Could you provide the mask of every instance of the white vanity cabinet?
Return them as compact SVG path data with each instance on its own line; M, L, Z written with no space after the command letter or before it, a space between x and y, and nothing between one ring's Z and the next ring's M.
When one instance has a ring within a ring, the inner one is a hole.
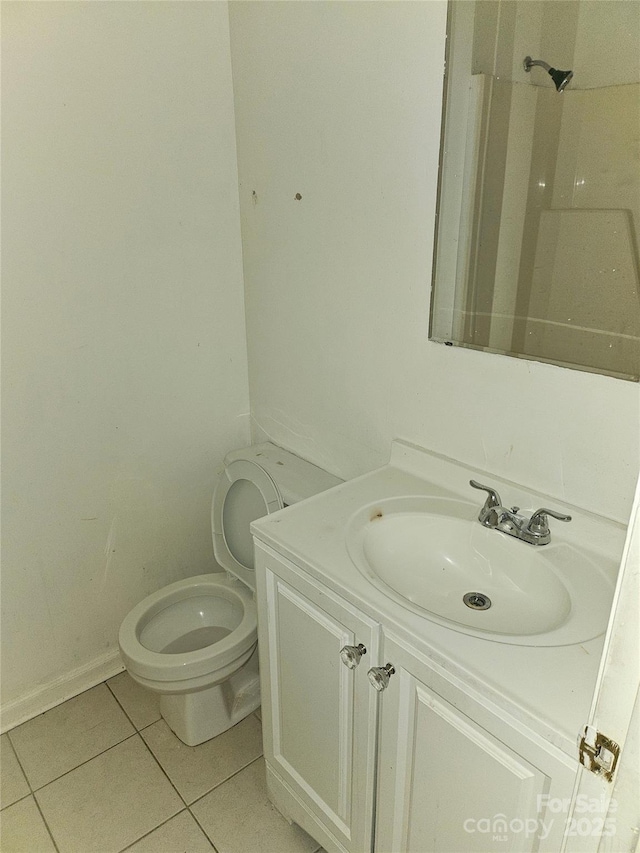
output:
M408 644L299 569L296 565L256 542L256 559L264 744L269 794L276 806L320 842L329 853L449 853L537 851L548 853L559 851L567 812L549 811L542 803L570 798L576 771L570 759L512 722L439 671ZM357 666L350 670L341 660L340 649L361 644L367 649ZM383 690L377 693L367 676L372 667L379 672L389 662L394 670Z
M384 656L396 670L382 696L379 741L376 850L382 853L488 853L536 851L560 851L568 807L559 804L570 799L576 771L569 757L559 758L556 751L510 726L493 711L444 679L408 647L385 636Z
M271 799L282 813L303 827L328 850L371 851L372 844L375 769L377 694L367 680L367 669L378 662L379 625L298 572L293 565L257 547L256 558L264 750L267 767L267 782ZM354 669L342 663L341 650L348 646L367 649Z

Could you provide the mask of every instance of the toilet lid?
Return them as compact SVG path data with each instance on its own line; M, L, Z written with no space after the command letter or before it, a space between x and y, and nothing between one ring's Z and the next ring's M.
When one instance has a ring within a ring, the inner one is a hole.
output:
M253 547L250 525L252 521L283 508L284 504L276 484L269 474L257 463L247 460L237 460L228 465L221 476L215 489L212 505L212 521L214 552L216 559L221 566L241 579L253 589L255 585Z

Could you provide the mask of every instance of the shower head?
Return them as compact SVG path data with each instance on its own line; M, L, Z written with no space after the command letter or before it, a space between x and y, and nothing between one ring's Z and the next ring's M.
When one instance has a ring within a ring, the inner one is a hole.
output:
M551 68L548 72L554 83L558 92L562 93L571 80L573 76L573 71L571 70L563 71Z
M545 69L551 77L558 92L562 93L573 77L573 70L564 71L555 69L542 60L534 60L529 56L524 58L523 66L525 71L529 73L533 66L539 66Z

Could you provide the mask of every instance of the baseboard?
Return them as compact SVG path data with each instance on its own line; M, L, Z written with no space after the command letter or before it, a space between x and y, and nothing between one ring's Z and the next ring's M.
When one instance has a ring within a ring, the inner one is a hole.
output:
M3 733L77 695L125 669L117 649L109 652L80 667L41 686L17 699L0 706L0 732Z

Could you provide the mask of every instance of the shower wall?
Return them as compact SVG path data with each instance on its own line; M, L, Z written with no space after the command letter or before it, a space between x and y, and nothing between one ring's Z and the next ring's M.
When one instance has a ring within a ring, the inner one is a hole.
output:
M475 210L468 240L467 286L464 299L459 302L458 330L463 341L505 352L594 369L621 376L638 376L640 361L640 302L638 282L638 231L640 220L640 172L637 167L640 124L640 59L636 48L640 34L640 4L609 2L536 2L524 3L476 3L472 36L470 121L476 125L476 141L467 168ZM556 67L576 70L570 87L559 96L549 76L539 67L526 74L521 64L525 55L546 59Z
M637 375L640 363L640 304L637 249L640 236L640 171L637 166L640 131L640 84L634 83L565 93L559 123L556 118L558 145L550 208L540 210L533 271L529 280L521 278L520 287L528 296L523 352L559 361L603 368L612 374Z

